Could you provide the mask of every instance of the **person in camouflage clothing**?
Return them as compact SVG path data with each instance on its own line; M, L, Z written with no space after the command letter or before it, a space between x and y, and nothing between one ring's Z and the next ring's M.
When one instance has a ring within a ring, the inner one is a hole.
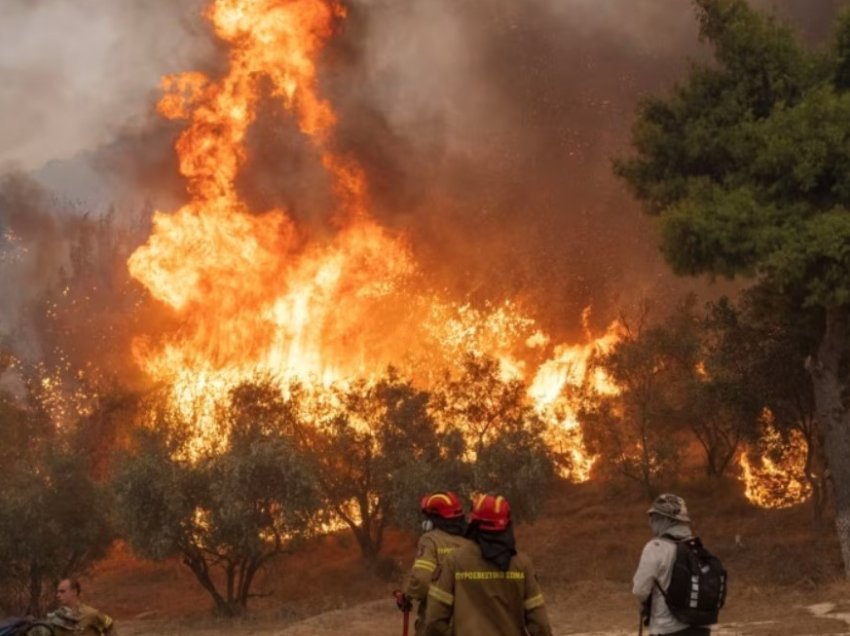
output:
M516 550L508 501L502 496L485 495L476 499L470 518L467 536L473 541L448 555L442 567L435 572L428 596L425 636L442 636L453 633L459 636L553 636L543 598L530 558Z
M466 530L466 521L462 505L457 495L450 491L442 491L426 495L421 499L420 508L425 518L422 525L424 531L418 542L416 558L404 584L403 595L399 603L401 609L409 608L412 600L419 602L415 625L416 636L424 635L425 617L428 593L432 578L439 569L446 556L458 548L470 543L463 536Z
M72 633L76 636L118 636L112 618L87 605L83 604L80 599L81 587L77 579L63 579L57 587L56 596L59 606L57 610L48 614L43 622L50 626L38 625L32 628L27 632L28 636L61 636Z

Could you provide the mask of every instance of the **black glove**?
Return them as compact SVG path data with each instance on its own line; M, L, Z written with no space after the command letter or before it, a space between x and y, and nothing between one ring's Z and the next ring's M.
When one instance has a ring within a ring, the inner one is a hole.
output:
M404 594L401 590L395 590L393 593L397 606L401 612L408 612L412 610L412 603L411 599Z

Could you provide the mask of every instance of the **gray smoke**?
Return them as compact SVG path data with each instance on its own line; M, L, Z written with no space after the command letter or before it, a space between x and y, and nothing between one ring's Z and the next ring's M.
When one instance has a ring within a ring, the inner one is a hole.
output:
M667 92L686 72L689 58L705 58L706 50L699 44L692 4L680 1L636 0L437 0L399 3L389 0L361 0L347 26L356 71L351 82L342 71L328 80L344 113L342 138L351 150L364 157L386 221L412 231L421 262L442 287L489 298L517 294L542 313L551 328L577 329L582 306L593 305L598 322L606 322L620 309L651 298L665 305L693 287L706 291L706 284L674 279L658 254L654 229L611 173L611 158L628 152L630 128L640 96ZM798 27L810 42L825 39L838 2L773 1L756 3Z
M199 16L204 3L200 0L46 0L4 0L0 5L0 102L0 166L34 169L52 159L63 159L112 140L118 131L129 125L142 125L147 120L161 74L197 67L210 51L205 26Z
M377 212L385 224L406 232L431 286L475 299L521 298L560 337L578 329L582 307L591 304L598 324L609 321L619 309L652 298L667 305L692 288L714 293L705 283L674 279L657 252L655 230L611 172L610 158L629 152L629 130L639 97L666 91L685 74L688 58L703 56L690 2L674 0L351 0L349 15L322 60L322 87L341 116L336 143L366 166ZM149 208L174 209L183 193L171 147L180 125L161 121L152 111L162 73L220 68L222 57L199 14L205 0L3 0L0 6L0 164L40 169L35 177L89 211L127 197L137 209L141 196ZM239 184L258 211L282 204L304 222L330 216L327 186L317 159L290 122L281 121L277 107L263 108L252 138L252 160ZM824 42L840 0L757 0L758 7L773 8L813 42ZM30 239L44 244L33 253L63 254L50 248L53 221L44 216L45 232ZM14 284L35 285L29 272L24 278L0 280L3 290ZM45 273L50 267L40 266L27 271Z

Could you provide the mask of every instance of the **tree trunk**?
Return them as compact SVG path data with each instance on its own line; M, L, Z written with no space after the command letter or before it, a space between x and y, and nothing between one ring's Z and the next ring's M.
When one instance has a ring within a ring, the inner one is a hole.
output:
M818 530L823 528L824 495L822 461L817 461L821 451L818 444L818 432L814 421L808 424L803 423L799 428L805 440L806 444L805 477L811 488L812 519L814 527Z
M825 331L819 347L816 361L807 365L812 378L819 424L822 428L826 459L834 488L836 529L845 568L845 574L850 580L850 414L843 401L843 387L841 375L841 365L847 350L847 336L848 316L846 310L839 308L828 308L826 316Z
M225 616L233 616L232 609L227 601L218 591L210 575L208 565L204 557L195 552L185 553L183 563L190 568L198 581L208 593L215 603L215 610L217 614Z
M360 548L363 559L367 561L375 561L377 558L378 550L368 528L362 526L354 529L354 532L356 539Z

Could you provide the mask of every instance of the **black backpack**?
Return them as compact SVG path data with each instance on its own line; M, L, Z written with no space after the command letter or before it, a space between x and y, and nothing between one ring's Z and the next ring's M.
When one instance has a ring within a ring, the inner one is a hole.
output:
M724 606L727 589L727 573L719 559L704 548L699 538L679 539L665 535L663 537L676 542L676 554L669 586L665 592L655 581L675 619L691 626L705 626L717 623L720 609Z

